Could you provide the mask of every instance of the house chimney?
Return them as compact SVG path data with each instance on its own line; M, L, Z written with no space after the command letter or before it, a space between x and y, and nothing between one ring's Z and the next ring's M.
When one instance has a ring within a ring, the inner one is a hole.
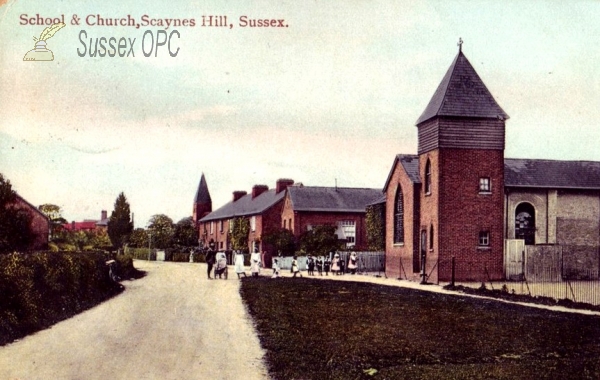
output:
M234 191L233 194L233 202L235 202L239 199L248 194L247 193L246 191Z
M103 220L107 219L107 212L106 210L102 210L101 213L101 220Z
M268 191L268 186L266 185L254 185L252 189L252 199L256 198L257 197L264 192Z
M276 194L280 193L282 191L286 190L288 186L290 186L294 184L294 181L291 179L278 179L276 183Z

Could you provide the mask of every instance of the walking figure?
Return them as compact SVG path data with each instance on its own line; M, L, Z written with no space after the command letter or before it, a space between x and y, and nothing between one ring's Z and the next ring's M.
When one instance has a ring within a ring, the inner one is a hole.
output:
M307 263L308 269L308 275L310 276L314 276L314 269L315 265L314 258L310 255L309 254Z
M298 263L297 258L295 255L293 258L291 270L293 274L294 279L295 278L297 273L299 273L301 278L302 276L302 274L300 273Z
M323 268L323 258L320 256L319 256L316 261L316 267L318 272L320 276L322 276Z
M324 266L324 271L327 277L331 267L331 262L328 256L325 257Z

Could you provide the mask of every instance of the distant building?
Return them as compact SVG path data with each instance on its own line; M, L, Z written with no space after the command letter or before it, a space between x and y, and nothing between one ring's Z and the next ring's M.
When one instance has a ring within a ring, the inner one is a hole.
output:
M108 230L107 229L109 219L107 216L107 210L101 210L101 219L86 219L80 222L74 222L62 224L64 229L70 231L94 231L100 229Z
M216 250L226 251L232 249L230 238L231 221L235 218L244 217L248 218L250 223L250 230L248 236L248 250L252 251L256 248L261 252L265 251L264 265L269 267L271 263L271 258L274 253L272 248L262 242L262 236L272 231L279 229L281 225L281 214L286 188L295 182L289 179L281 179L277 181L275 189L269 189L267 185L254 185L250 194L245 191L233 191L232 200L220 208L211 212L199 220L199 234L202 245L206 247L213 243Z
M46 249L49 241L50 227L50 221L39 209L28 202L18 194L16 194L16 201L13 206L17 209L25 211L31 218L31 222L30 227L34 237L27 249L30 250L35 250Z
M367 205L381 199L382 195L382 189L362 188L328 187L313 187L297 185L288 187L283 207L281 228L288 229L297 237L318 225L331 225L336 227L336 233L339 239L344 241L347 248L361 247L366 249L367 239L365 218Z

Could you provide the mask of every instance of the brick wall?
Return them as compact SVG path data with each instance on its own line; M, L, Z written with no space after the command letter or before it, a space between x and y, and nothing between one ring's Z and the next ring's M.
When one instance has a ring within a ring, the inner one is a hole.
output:
M439 173L434 178L439 181L439 189L433 188L439 192L439 231L438 236L439 248L439 280L447 280L451 279L451 257L455 257L457 262L456 279L460 281L480 281L489 276L492 279L501 279L503 275L503 250L504 186L504 155L502 150L443 149L439 156ZM479 181L480 177L489 177L491 181L491 194L483 194L479 192ZM490 245L484 248L479 246L479 231L490 231Z

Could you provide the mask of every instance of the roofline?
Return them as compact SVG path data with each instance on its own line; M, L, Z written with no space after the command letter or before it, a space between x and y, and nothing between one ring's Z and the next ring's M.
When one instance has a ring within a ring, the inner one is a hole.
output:
M237 217L252 216L259 215L265 212L274 206L280 201L283 201L285 197L281 197L283 198L279 199L266 207L260 210L255 211L250 213L236 214L232 214L219 217L211 218L210 219L210 214L207 215L203 218L198 221L199 222L203 222L216 220L227 219L231 219ZM219 211L218 210L218 209L214 211L213 212Z
M25 203L35 210L36 212L42 216L49 222L50 222L50 219L40 210L21 196L15 191L15 195Z
M298 209L294 209L294 211L301 212L323 212L344 213L366 213L366 208L365 206L365 210L359 209L342 209L320 208L314 208Z
M505 184L504 187L506 188L510 187L513 188L534 188L551 189L582 190L600 190L600 187L582 187L564 186L560 186L538 185L515 185Z
M400 157L407 156L412 156L416 157L417 161L419 159L419 155L413 154L396 154L392 167L388 174L385 184L382 190L382 194L386 192L392 177L394 170L396 166L400 161ZM416 182L411 179L403 165L402 166L402 167L410 182L414 184L419 184L422 182Z

